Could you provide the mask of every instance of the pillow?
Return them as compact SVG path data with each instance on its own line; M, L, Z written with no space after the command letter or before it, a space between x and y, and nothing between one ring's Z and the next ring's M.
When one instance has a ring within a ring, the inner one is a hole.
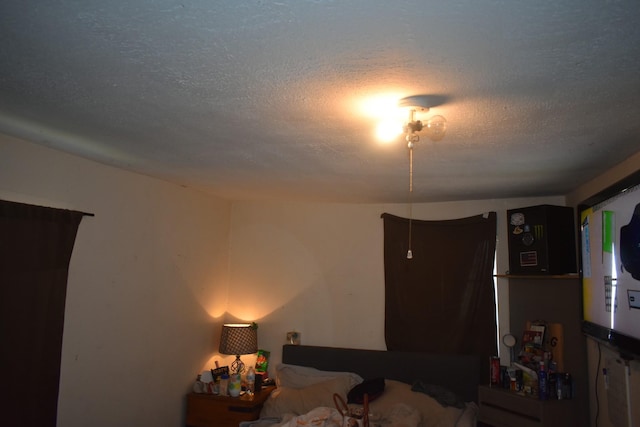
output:
M347 393L347 403L364 404L364 394L368 395L368 403L379 397L384 392L385 386L385 382L384 378L367 379L355 386Z
M354 373L346 372L342 372L324 371L309 367L281 363L276 366L276 380L278 387L298 388L302 388L331 379L342 377L347 377L350 382L350 388L363 381L362 377Z
M351 380L349 376L339 376L339 377L319 382L303 388L280 387L273 391L270 396L265 402L260 414L260 418L269 417L281 417L287 413L292 413L296 415L302 415L317 407L335 407L333 399L334 392L344 398L351 387Z

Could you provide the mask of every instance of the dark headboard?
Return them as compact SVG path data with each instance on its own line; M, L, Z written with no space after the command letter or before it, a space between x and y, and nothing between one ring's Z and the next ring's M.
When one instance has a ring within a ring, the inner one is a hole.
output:
M354 372L366 379L382 377L412 384L414 380L419 379L426 383L442 386L455 393L466 401L477 401L478 386L481 382L480 374L481 360L480 356L466 355L443 355L413 352L404 352L326 347L298 345L283 345L282 363L316 368L321 370Z

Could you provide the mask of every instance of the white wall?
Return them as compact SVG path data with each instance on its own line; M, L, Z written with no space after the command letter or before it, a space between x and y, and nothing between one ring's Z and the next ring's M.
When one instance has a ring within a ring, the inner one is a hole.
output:
M229 313L243 320L255 320L260 324L259 334L260 346L272 352L272 366L281 361L281 349L287 331L298 330L304 344L384 349L384 295L383 224L380 215L385 212L408 217L408 206L403 204L319 204L263 202L234 202L232 210L232 225L230 255L230 284ZM461 218L496 210L498 218L498 273L504 273L508 268L506 209L543 204L564 204L564 197L538 198L419 204L413 207L413 218L427 220ZM508 292L506 281L498 281L501 335L509 331ZM501 354L509 355L506 347Z
M384 349L384 296L382 212L408 217L407 205L308 204L288 202L227 202L181 187L98 164L0 134L0 199L92 212L97 216L83 218L71 262L67 301L58 424L62 426L177 426L183 423L184 397L198 371L212 366L214 360L229 361L216 353L222 319L255 320L259 323L260 346L273 352L273 364L278 362L286 331L300 330L304 344ZM498 213L498 273L507 270L506 209L546 203L564 205L564 197L420 204L413 207L414 219L459 218L493 210ZM508 297L505 283L499 283L502 334L508 331ZM640 154L633 158L639 166Z
M0 199L71 209L94 213L96 217L85 217L81 222L70 266L63 341L58 425L66 427L105 426L178 426L183 424L184 401L195 377L214 351L221 317L225 314L228 264L228 235L230 219L230 203L168 183L102 165L9 137L0 135Z

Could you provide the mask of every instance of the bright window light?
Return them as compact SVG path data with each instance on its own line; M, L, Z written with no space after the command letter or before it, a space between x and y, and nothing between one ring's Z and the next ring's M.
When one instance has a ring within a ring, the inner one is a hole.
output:
M611 303L610 328L613 329L615 328L615 317L617 306L617 272L616 267L617 263L616 256L615 244L613 244L611 258L612 256L611 271Z
M496 245L496 249L494 253L493 276L494 296L496 324L496 345L498 352L498 357L500 357L501 340L500 337L500 319L499 314L498 293L498 289L496 277L497 273L497 243Z

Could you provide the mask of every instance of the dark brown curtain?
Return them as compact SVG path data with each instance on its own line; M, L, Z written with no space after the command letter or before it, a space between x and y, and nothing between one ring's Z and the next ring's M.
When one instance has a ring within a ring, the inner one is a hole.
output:
M35 426L44 427L56 425L62 339L68 267L78 227L84 213L79 212L28 205L0 200L0 366L2 389L0 408L0 424L10 426Z
M388 350L429 352L444 354L473 354L486 356L487 366L489 357L497 354L496 341L496 316L493 271L496 243L496 212L460 219L436 221L412 220L411 226L413 259L407 259L409 231L409 220L386 213L382 215L384 227L385 299L385 337Z

